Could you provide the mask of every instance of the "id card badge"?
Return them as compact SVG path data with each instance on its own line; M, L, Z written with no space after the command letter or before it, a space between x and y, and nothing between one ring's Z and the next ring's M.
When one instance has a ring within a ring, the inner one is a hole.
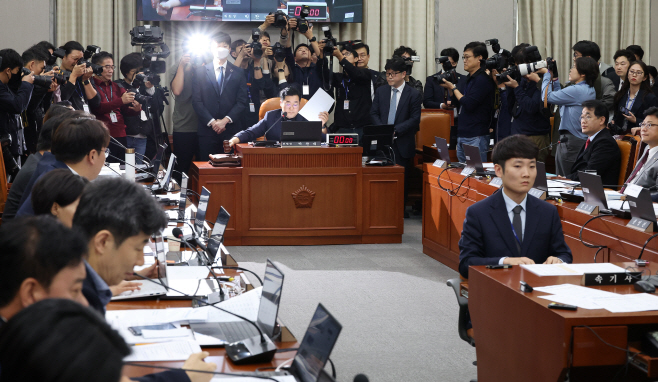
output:
M90 113L90 109L88 105L89 104L84 103L84 99L83 102L83 109L86 113Z
M349 110L349 105L350 101L349 100L345 100L344 103L344 110Z
M116 123L118 122L118 120L115 112L111 111L109 115L110 115L111 122Z
M145 112L143 109L140 114L140 117L142 121L147 121L147 117Z
M254 111L255 113L255 106L253 102L251 103L249 103L249 111L253 113Z
M310 90L309 85L303 85L303 95L308 95L310 94Z

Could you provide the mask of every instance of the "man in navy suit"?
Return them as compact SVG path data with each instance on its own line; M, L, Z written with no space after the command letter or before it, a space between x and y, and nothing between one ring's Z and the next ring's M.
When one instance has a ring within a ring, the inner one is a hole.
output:
M238 143L251 142L256 140L260 137L265 136L266 140L277 141L281 141L281 121L306 121L308 120L299 114L301 95L297 87L291 86L281 91L280 97L281 99L280 105L281 109L268 111L263 119L248 129L241 131L228 141L231 147ZM319 116L322 122L323 128L328 119L328 112L322 112Z
M388 60L385 67L386 71L387 84L376 89L375 96L370 112L373 125L394 125L395 132L393 146L396 164L405 167L405 199L407 192L408 178L412 170L415 153L415 134L419 129L421 110L422 94L411 86L405 85L405 80L407 67L405 61L401 58L396 57Z
M212 154L223 153L223 142L245 128L243 115L248 109L247 83L244 70L235 66L227 61L230 51L231 39L229 35L219 31L211 38L211 49L215 58L212 63L199 68L195 76L195 83L193 97L193 106L198 116L198 127L199 151L198 160L204 160Z
M556 207L527 194L536 179L536 161L539 150L535 143L526 136L513 135L498 142L494 148L492 158L495 165L496 175L502 179L503 185L502 189L492 195L468 208L459 245L460 249L459 271L463 277L468 278L469 266L482 265L510 264L514 265L539 263L552 264L572 261L572 254L564 239L561 222Z

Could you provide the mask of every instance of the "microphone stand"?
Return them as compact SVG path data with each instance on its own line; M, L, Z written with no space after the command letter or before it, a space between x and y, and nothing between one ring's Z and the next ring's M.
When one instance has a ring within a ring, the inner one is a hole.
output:
M128 163L121 159L111 154L107 154L107 156L112 158L118 160L125 165L132 167L137 171L153 176L157 181L157 173L152 173L150 172L133 165Z
M127 147L121 144L116 138L112 137L111 138L110 144L111 143L124 149L127 149ZM142 159L147 161L149 166L152 166L152 164L148 157L142 154L135 151L135 154L140 156Z

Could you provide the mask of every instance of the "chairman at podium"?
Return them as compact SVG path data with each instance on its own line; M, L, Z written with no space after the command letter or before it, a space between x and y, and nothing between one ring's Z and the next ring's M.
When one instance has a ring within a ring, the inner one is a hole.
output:
M280 98L281 109L272 110L267 112L264 118L251 127L238 133L228 141L231 147L238 143L242 143L255 141L260 137L265 136L265 140L279 141L281 136L281 131L282 121L308 121L303 116L299 115L301 95L297 89L293 87L289 87L281 91ZM323 112L318 115L322 122L323 132L325 132L324 127L328 119L328 112Z

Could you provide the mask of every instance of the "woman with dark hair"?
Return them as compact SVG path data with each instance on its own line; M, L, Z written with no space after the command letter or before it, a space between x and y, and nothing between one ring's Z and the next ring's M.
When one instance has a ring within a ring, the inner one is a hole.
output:
M627 80L623 82L621 89L616 94L614 100L614 116L612 121L611 132L614 134L630 134L634 135L639 132L639 124L642 120L644 111L650 107L654 106L658 106L658 99L653 93L649 82L650 77L649 70L646 64L641 61L635 61L629 67L625 76Z
M70 228L72 227L72 221L82 192L89 181L81 176L74 174L69 169L57 169L47 173L36 182L32 192L32 205L35 215L47 214L51 214L57 218L61 223Z

